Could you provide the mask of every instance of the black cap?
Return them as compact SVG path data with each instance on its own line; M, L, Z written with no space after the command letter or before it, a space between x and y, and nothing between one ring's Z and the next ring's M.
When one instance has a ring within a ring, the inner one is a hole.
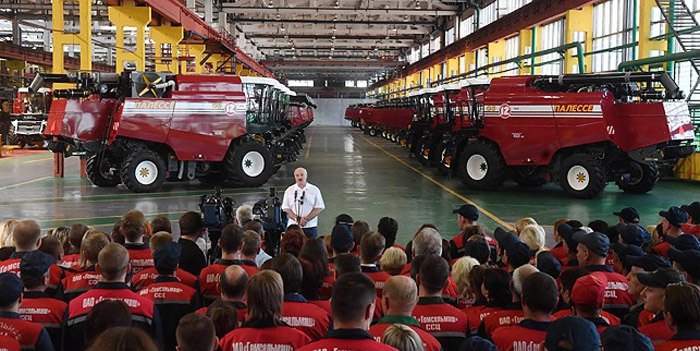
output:
M608 237L602 233L596 232L587 233L583 230L579 230L573 233L573 238L575 241L584 245L591 251L598 255L606 258L610 250L610 242Z
M159 274L172 274L176 269L180 258L181 252L181 244L174 242L169 242L156 249L153 255L154 261L154 265Z
M645 252L639 247L634 245L626 245L622 243L618 242L612 245L613 250L624 264L624 259L628 256L644 256ZM625 267L628 268L630 267Z
M651 241L651 234L645 229L640 226L633 224L629 224L619 228L619 234L626 244L643 247L646 243Z
M573 236L574 230L569 224L565 223L559 226L557 231L566 243L569 248L572 252L577 252L577 247L576 249L577 244L575 240L573 240Z
M465 256L469 256L476 259L482 264L487 262L490 255L490 249L489 245L485 242L480 240L476 240L470 241L464 242L464 250Z
M541 251L536 257L537 269L551 276L556 279L558 278L561 272L562 266L560 261L553 256L551 252L547 251Z
M677 263L691 276L695 279L700 279L700 251L696 250L690 250L682 251L671 247L668 251L668 255L671 260Z
M486 339L482 338L478 336L472 336L468 338L460 345L459 350L480 351L498 351L497 347L493 343Z
M512 244L520 241L519 237L510 232L506 231L498 226L494 232L494 237L498 244L501 250L504 250Z
M681 282L685 281L685 278L681 272L672 268L660 268L655 271L651 272L637 272L636 274L637 278L641 284L649 287L662 288L666 288L667 285Z
M660 216L665 218L674 226L679 228L688 221L688 213L679 207L674 206L670 207L668 211L660 211L659 214Z
M465 204L456 209L453 210L453 213L459 214L464 217L471 221L475 221L478 220L479 216L479 211L476 207L476 206L469 204Z
M8 272L0 274L0 287L2 287L0 290L0 307L5 307L17 301L20 297L23 291L23 284L19 277L13 273Z
M671 268L671 263L665 258L657 255L649 254L650 255L636 256L627 255L622 260L624 266L629 270L634 266L637 267L642 268L644 271L651 272L655 271L660 268Z
M513 268L517 268L530 262L530 248L524 243L520 241L513 243L505 250L508 257L508 262Z
M601 335L603 350L608 351L653 351L654 347L650 339L645 335L641 333L635 328L625 325L620 325L618 326L611 326L605 329Z
M574 350L598 350L600 345L600 337L595 325L591 322L580 317L572 316L567 316L551 322L546 335L545 341L545 348L549 351L553 351L564 350L557 345L563 339L570 341Z
M20 271L21 275L36 277L41 277L45 275L49 270L50 266L55 263L55 258L43 252L37 250L26 253L22 258L20 264Z
M665 237L665 241L672 245L677 249L682 251L689 250L700 250L700 242L696 236L691 234L682 234L677 237L667 236Z
M627 207L625 208L624 208L618 212L613 212L613 214L623 219L624 222L629 223L639 223L640 219L638 218L640 217L638 212L635 208L631 207Z
M693 217L694 221L700 219L700 201L696 201L688 205L682 205L681 208L682 209L688 213L688 215Z
M351 250L354 243L353 234L350 226L343 224L337 224L332 228L331 237L331 246L335 252L346 252Z

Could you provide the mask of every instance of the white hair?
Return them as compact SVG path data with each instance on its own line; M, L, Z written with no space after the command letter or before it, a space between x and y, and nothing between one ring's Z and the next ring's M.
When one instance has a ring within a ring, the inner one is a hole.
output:
M243 204L236 209L236 220L238 221L239 225L243 225L244 223L253 219L253 211L252 213L253 208L251 205L247 204Z
M526 264L517 268L513 272L512 282L515 293L519 295L522 294L522 288L524 280L530 275L534 273L539 272L539 269L534 266L530 264Z
M432 228L426 227L419 231L413 240L413 248L414 256L425 255L431 255L442 256L442 238L438 231Z

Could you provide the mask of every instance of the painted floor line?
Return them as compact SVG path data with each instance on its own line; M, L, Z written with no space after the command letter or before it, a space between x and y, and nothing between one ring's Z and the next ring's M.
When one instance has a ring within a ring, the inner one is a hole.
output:
M43 177L35 179L28 181L23 182L0 187L0 191L8 189L15 187L31 184L36 182L41 181L48 179L53 178L52 176L45 176L47 177Z
M433 183L447 192L468 204L471 204L477 207L479 211L499 224L509 230L514 230L514 227L499 217L488 211L444 184L438 181L429 175L409 164L400 158L386 150L384 148L368 139L363 135L361 135L363 139L376 148L402 164L406 167L412 170Z
M43 159L30 160L22 162L22 164L27 164L39 162L51 160L53 160L53 158L41 158Z

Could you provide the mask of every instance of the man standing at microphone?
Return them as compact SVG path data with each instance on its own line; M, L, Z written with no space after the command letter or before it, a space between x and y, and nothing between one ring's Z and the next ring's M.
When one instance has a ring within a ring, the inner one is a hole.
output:
M285 190L282 208L288 215L289 219L288 225L298 224L301 227L308 238L316 238L318 234L317 228L318 216L325 207L319 188L307 182L307 171L303 168L298 168L294 171L295 183Z

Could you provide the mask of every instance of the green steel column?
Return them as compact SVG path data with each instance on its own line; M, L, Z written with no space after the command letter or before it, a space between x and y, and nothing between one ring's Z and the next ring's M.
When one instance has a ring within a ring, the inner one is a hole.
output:
M578 69L578 73L580 74L585 73L584 57L583 48L581 42L577 42L576 51L577 49Z
M633 0L633 15L632 19L633 23L632 34L632 43L636 43L638 40L639 23L638 12L639 0ZM632 60L637 60L638 43L636 47L632 47Z
M536 42L537 30L537 26L532 27L531 42L531 54L534 54L536 50ZM536 59L535 57L532 57L530 62L531 68L531 75L535 75L536 71L536 67L535 63Z
M669 25L669 33L675 22L675 2L679 0L669 0L669 17L668 15L669 22L668 27ZM672 36L668 36L667 43L667 55L670 55L674 53L675 45L675 40L674 42L675 37L671 35ZM669 61L667 65L667 69L666 69L671 77L675 76L674 75L674 71L675 61Z

